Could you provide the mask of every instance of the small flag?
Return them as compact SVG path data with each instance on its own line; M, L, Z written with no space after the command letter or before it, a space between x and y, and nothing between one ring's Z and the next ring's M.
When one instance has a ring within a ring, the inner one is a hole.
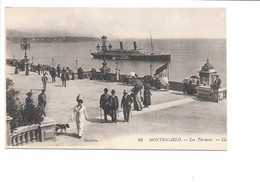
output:
M161 73L166 69L167 69L168 65L168 62L165 63L165 64L157 69L156 70L155 74L153 75L157 75Z

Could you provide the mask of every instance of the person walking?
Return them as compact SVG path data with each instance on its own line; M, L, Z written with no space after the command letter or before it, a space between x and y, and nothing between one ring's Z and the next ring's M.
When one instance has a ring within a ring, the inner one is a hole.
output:
M47 99L45 93L45 89L42 89L42 91L38 96L38 103L37 107L41 108L43 112L44 116L46 116L45 110Z
M131 96L131 95L128 94L126 90L123 91L123 96L121 102L121 108L123 108L124 121L129 122L129 118L130 112L132 107L133 99Z
M69 81L70 79L70 70L68 66L66 69L66 80Z
M71 116L71 122L73 119L75 115L75 119L77 128L78 139L79 138L80 140L83 134L84 127L84 123L87 119L88 121L88 116L85 106L83 104L83 100L80 96L79 94L76 99L78 104L75 106L73 112Z
M66 76L64 68L61 75L62 85L62 86L66 87Z
M46 75L48 73L44 73L41 79L43 85L43 89L46 90L46 89L48 78Z
M111 111L111 114L112 122L115 122L116 123L117 118L117 114L119 106L118 97L114 94L116 93L114 89L112 89L110 99L109 98L110 102L111 109L110 107Z
M104 112L104 119L106 123L107 120L107 115L109 115L110 105L109 101L110 95L108 94L108 90L106 87L104 90L104 94L101 95L100 100L100 107Z
M142 93L143 85L140 79L136 76L135 77L135 83L133 88L132 89L133 96L134 102L134 110L139 111L141 111L143 108L142 104L143 100L143 95Z
M55 79L57 75L56 76L56 71L54 67L51 69L51 71L52 83L56 82L56 79Z
M57 67L57 72L58 76L57 74L58 78L60 78L60 74L61 70L60 64L58 64Z
M37 66L38 75L40 75L41 69L41 65L39 63Z
M71 80L75 80L75 75L74 71L72 71L72 75Z
M29 64L26 64L25 69L25 75L27 75L28 77L29 73Z

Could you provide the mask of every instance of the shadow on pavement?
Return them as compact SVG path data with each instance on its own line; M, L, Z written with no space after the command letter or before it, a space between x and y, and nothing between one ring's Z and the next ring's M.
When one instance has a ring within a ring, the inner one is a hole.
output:
M92 123L103 123L101 124L106 123L114 123L112 121L108 119L107 121L104 121L104 119L92 118L91 118L88 120ZM125 122L122 120L118 120L115 122Z
M67 136L71 137L78 138L78 135L75 133L58 133L60 132L56 133L56 136Z
M175 92L170 94L179 95L184 95L189 96L189 95L179 92Z

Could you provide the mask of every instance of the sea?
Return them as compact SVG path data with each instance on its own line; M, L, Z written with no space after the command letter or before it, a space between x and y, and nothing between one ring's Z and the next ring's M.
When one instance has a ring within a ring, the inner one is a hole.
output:
M169 67L169 80L174 81L181 81L184 79L194 75L198 75L198 72L208 59L210 63L218 73L222 81L222 85L226 86L226 39L152 39L153 51L162 54L171 54L171 61ZM76 63L77 61L77 66L89 71L93 68L98 69L102 67L103 60L93 59L90 53L96 51L96 45L101 42L95 41L91 41L89 42L80 42L58 43L31 43L30 48L27 52L28 58L35 64L47 64L52 65L52 57L53 59L53 65L56 66L59 64L63 67L69 67L74 71L76 68ZM131 72L136 72L140 76L150 75L150 72L154 73L156 69L163 65L165 63L161 61L117 60L107 60L108 65L111 69L111 72L115 72L116 66L116 61L121 74L128 74ZM151 39L142 39L134 40L132 39L120 40L116 40L108 41L107 44L112 44L113 48L119 49L119 41L123 42L124 49L133 49L133 41L137 41L137 48L150 52L152 51ZM25 53L20 50L20 45L17 43L13 43L7 42L6 47L6 58L12 58L13 56L17 59L22 59Z

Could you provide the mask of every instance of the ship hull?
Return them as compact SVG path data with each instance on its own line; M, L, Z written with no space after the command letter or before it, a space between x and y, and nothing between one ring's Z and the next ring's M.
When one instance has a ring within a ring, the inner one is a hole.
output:
M170 54L168 55L128 55L127 58L121 59L121 56L115 55L105 55L105 59L109 59L124 60L136 60L153 61L169 61L171 56ZM90 54L92 55L94 59L104 59L104 55L95 53Z

